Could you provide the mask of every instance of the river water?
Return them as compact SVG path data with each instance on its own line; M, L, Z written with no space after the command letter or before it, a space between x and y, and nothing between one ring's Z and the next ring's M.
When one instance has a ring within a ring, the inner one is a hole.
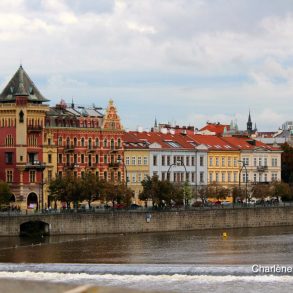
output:
M107 286L117 286L149 291L200 292L290 292L293 284L293 273L255 273L252 269L253 264L265 266L278 265L285 267L293 267L293 227L280 227L278 228L239 229L227 230L228 237L222 237L223 230L193 231L162 233L128 234L49 237L40 239L22 239L17 237L5 238L0 238L0 278L36 280L44 280L52 282L63 282L81 284L93 284Z

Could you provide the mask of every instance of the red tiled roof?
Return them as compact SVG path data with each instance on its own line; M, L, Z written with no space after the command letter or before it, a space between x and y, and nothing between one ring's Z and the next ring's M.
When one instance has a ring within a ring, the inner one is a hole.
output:
M215 135L220 135L224 133L224 131L225 127L228 132L230 129L230 125L218 124L212 123L208 123L207 125L200 129L200 131L202 131L207 130L211 132L215 132L217 134Z

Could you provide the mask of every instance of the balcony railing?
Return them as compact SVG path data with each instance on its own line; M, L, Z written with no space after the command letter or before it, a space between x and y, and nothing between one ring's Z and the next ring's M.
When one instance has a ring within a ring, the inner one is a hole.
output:
M28 132L41 132L42 130L42 126L40 125L28 125L27 128Z
M257 166L257 171L260 172L264 172L268 170L268 166Z
M118 169L120 165L120 163L116 163L112 162L114 163L109 163L109 168Z
M40 161L31 161L33 162L28 162L25 166L25 170L38 170L42 171L46 168L46 164L44 163L38 162Z
M97 149L93 146L89 146L87 150L88 153L94 153L96 150Z
M67 152L74 152L75 148L75 145L71 144L72 145L67 145L64 147L64 151Z
M64 163L64 168L67 169L71 169L72 170L79 167L79 165L74 163L66 163L65 165Z

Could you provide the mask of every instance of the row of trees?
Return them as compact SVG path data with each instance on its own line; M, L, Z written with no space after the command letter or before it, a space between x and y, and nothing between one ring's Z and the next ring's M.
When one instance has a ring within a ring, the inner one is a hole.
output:
M145 201L151 200L154 206L160 207L165 206L169 207L176 205L182 205L185 200L185 205L188 205L192 199L198 200L202 200L202 202L206 202L208 198L214 198L219 200L224 199L231 195L235 203L236 199L245 200L253 197L261 199L268 197L276 197L280 198L284 201L292 200L293 196L293 189L289 184L281 182L275 182L271 184L256 184L248 187L248 189L238 186L230 187L224 187L218 184L214 183L204 186L199 186L193 190L188 182L181 184L172 183L168 181L160 181L157 175L152 177L148 177L142 181L143 190L139 196L140 200Z
M123 183L116 184L102 180L99 180L98 177L91 173L86 173L82 178L78 178L73 176L69 173L62 177L58 176L50 182L49 187L50 201L54 201L56 206L57 201L66 202L68 208L72 202L76 208L78 202L87 201L89 208L91 208L91 203L94 201L99 200L102 202L112 202L112 205L119 204L123 204L128 207L132 202L133 192L131 189L127 188L125 184Z

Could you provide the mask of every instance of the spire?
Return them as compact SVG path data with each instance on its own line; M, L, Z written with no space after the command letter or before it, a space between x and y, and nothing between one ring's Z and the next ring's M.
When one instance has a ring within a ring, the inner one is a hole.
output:
M249 110L248 123L251 123L251 120L250 109Z
M20 65L18 72L19 77L19 81L18 88L16 94L17 95L24 96L28 96L28 93L26 91L24 86L23 71L22 65Z
M72 99L71 107L73 110L75 105L73 99L72 97Z
M249 113L247 125L247 131L248 135L251 135L253 131L251 117L250 113L250 109L249 108Z
M157 120L155 116L155 118L154 127L157 128Z

